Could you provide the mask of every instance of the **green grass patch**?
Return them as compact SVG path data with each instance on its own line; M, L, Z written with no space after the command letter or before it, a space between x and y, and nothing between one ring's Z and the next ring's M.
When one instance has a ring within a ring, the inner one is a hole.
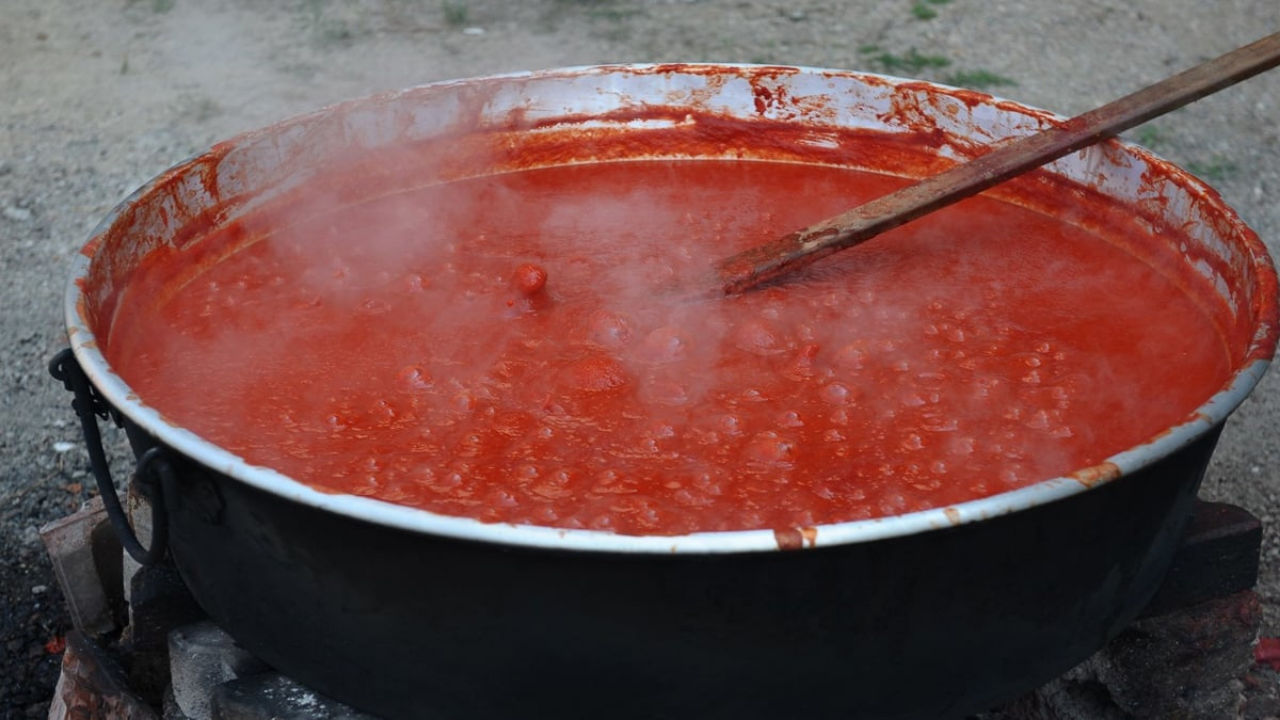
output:
M901 55L882 50L874 46L865 46L872 49L864 53L869 61L883 71L889 73L909 73L914 74L926 69L937 69L949 66L951 61L943 56L922 54L913 48L906 53Z
M929 3L921 1L915 4L912 8L912 15L919 20L928 20L936 18L938 13L931 7Z
M629 18L646 14L644 10L639 8L626 8L606 6L598 6L590 9L587 14L591 19L615 22L620 22Z
M960 87L979 89L1001 86L1017 86L1016 80L982 69L967 71L958 71L949 75L943 79L944 83Z
M307 0L305 7L306 23L313 40L321 45L340 45L348 43L354 38L355 32L348 22L340 18L329 17L326 12L329 0Z
M1239 168L1234 162L1216 155L1209 163L1188 162L1186 166L1191 173L1203 179L1215 181L1223 181L1237 173Z
M1151 125L1142 125L1134 134L1135 142L1149 149L1154 149L1158 146L1164 144L1166 138L1157 126Z
M936 18L938 13L935 7L949 4L951 0L917 0L911 10L912 15L919 20L928 20Z
M443 0L441 7L442 12L445 22L451 27L460 27L466 25L470 19L468 6L464 0Z

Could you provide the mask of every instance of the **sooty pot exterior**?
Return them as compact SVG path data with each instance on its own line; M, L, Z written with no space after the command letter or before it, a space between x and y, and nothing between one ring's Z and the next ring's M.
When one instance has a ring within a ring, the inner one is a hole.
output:
M742 718L746 717L877 718L961 717L1034 688L1090 655L1133 618L1155 591L1177 545L1217 436L1219 427L1181 451L1117 482L1040 507L936 531L866 543L769 553L663 555L559 551L444 538L393 529L293 503L184 461L176 496L167 498L173 559L205 610L247 649L318 691L388 718L633 717Z

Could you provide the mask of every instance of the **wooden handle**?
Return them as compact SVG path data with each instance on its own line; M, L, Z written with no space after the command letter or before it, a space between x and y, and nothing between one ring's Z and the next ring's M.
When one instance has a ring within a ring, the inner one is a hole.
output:
M981 192L993 186L1232 85L1280 65L1280 34L1279 32L1045 130L1003 144L973 160L852 209L840 215L747 250L720 262L716 277L724 294L738 293L834 253L860 244L879 234Z

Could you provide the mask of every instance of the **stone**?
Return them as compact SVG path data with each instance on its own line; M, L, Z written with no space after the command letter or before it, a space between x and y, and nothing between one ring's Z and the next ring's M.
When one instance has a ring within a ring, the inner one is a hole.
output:
M268 717L274 720L378 720L373 716L359 712L344 704L315 692L272 670L226 683L216 688L212 699L213 720L261 720Z
M114 720L159 720L157 713L148 705L130 691L123 677L122 669L113 657L82 632L74 630L67 634L61 672L48 713L49 720L80 720L88 718L110 718Z
M32 214L29 209L16 206L6 206L2 212L3 216L11 220L19 222L24 222L28 221L32 218Z
M238 645L228 634L211 621L207 620L175 629L169 636L170 672L174 701L182 713L193 720L209 720L212 716L211 699L214 689L223 683L267 670L263 663Z
M1253 662L1253 647L1261 622L1260 599L1254 591L1246 590L1157 617L1139 620L1128 627L1094 659L1098 678L1108 687L1117 705L1137 718L1183 719L1236 717L1243 701L1241 678L1249 671Z
M52 563L75 628L91 635L102 635L119 628L117 615L121 605L118 590L118 573L120 546L116 542L100 497L96 497L74 514L47 524L38 531Z
M1253 662L1253 645L1262 619L1258 594L1247 590L1155 617L1135 621L1099 652L1069 672L1025 696L977 717L983 720L1211 720L1239 717L1245 701L1243 677L1247 677Z
M1262 521L1243 508L1225 503L1197 501L1190 522L1158 591L1143 611L1141 617L1156 616L1217 597L1222 597L1255 587L1259 569L1262 533Z
M163 712L163 720L191 720L177 705L172 692L172 687L167 687L163 695L161 705Z
M1280 718L1280 672L1266 668L1259 668L1243 677L1246 699L1242 714L1243 719L1268 719Z

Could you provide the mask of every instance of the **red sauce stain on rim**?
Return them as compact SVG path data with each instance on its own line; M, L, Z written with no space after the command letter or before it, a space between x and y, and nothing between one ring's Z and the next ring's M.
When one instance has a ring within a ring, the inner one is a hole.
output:
M817 542L818 529L813 527L794 528L774 529L773 533L779 550L789 551L815 547Z
M1078 482L1087 488L1092 488L1098 485L1115 479L1121 476L1121 469L1113 463L1108 461L1086 468L1069 473L1068 477Z
M101 245L103 240L102 236L96 236L84 245L80 250L80 254L89 258L93 258Z

